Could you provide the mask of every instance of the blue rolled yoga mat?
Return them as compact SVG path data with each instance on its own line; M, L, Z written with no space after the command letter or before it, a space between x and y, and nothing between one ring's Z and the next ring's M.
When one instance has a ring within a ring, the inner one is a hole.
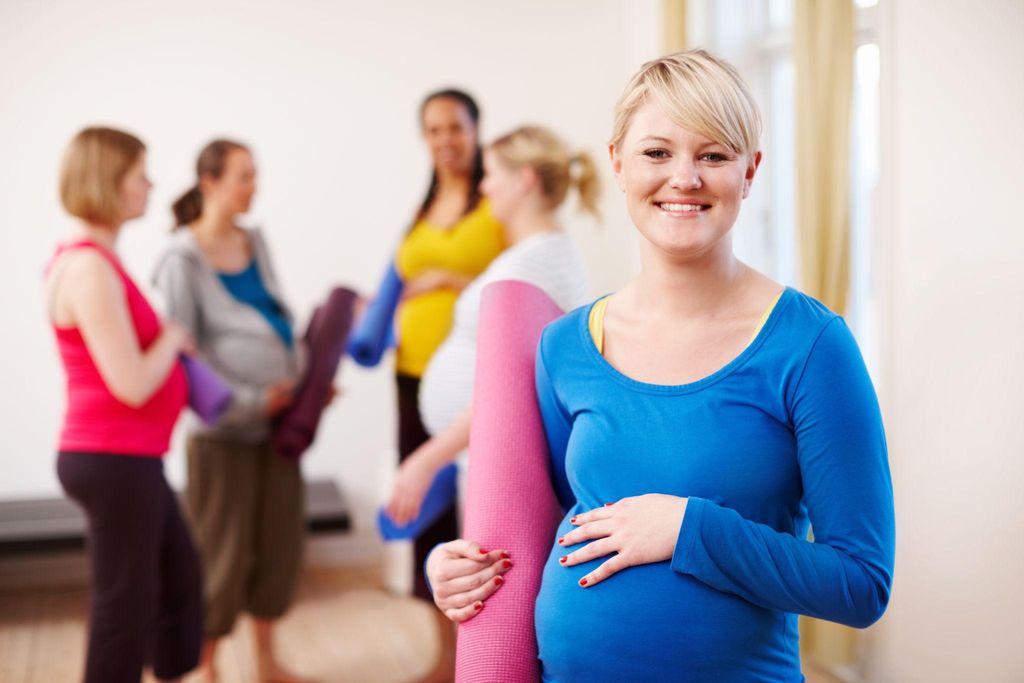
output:
M350 356L360 365L366 367L374 367L379 363L386 349L394 343L393 328L393 319L403 287L403 283L392 261L381 282L376 295L356 325L350 337L347 349Z
M387 541L402 540L414 540L428 528L454 504L456 496L457 465L451 462L439 471L427 492L417 517L404 526L397 526L386 513L383 507L378 511L378 528L383 539Z

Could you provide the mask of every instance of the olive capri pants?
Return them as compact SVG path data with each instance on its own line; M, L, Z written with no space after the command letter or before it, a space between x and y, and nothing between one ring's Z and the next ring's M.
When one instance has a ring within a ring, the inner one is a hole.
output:
M301 562L304 534L304 487L299 466L276 455L268 441L252 444L219 439L193 434L187 442L187 508L203 567L205 607L204 631L207 638L217 638L229 633L238 614L244 611L257 618L272 619L282 616L291 603Z

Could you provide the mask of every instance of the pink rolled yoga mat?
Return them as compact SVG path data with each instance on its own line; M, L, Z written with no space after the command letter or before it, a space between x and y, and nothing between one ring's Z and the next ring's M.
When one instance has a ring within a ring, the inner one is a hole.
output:
M534 368L536 350L543 327L564 313L542 290L520 281L500 281L487 286L483 291L479 321L471 435L463 537L479 542L483 549L508 549L513 563L503 586L486 601L486 606L476 617L458 626L456 683L526 683L541 680L534 623L534 607L544 566L562 514L551 483L548 447L536 396Z

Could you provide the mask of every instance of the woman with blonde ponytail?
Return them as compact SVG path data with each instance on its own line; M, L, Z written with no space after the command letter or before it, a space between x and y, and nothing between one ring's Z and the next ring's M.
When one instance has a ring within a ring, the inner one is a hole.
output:
M420 410L431 438L402 463L387 511L400 525L414 518L436 473L445 465L457 459L468 447L477 325L482 291L488 284L501 280L521 280L541 288L561 307L568 311L586 303L589 292L582 260L571 238L560 226L556 213L573 188L579 193L581 209L598 218L599 184L594 164L584 151L573 155L556 135L541 127L523 126L499 138L483 151L484 175L480 190L488 198L492 211L504 227L508 247L461 295L456 304L453 328L428 365L420 390Z

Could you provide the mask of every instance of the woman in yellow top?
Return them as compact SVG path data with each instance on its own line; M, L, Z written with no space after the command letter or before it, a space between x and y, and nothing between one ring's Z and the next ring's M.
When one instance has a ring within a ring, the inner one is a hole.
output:
M434 168L431 182L413 225L398 248L396 262L398 272L405 283L402 302L397 312L398 342L396 360L400 459L404 459L429 438L419 413L418 396L420 379L431 357L446 337L451 326L455 301L460 293L504 248L503 230L480 193L479 184L483 174L481 149L478 137L479 109L473 98L459 90L449 89L432 93L425 98L420 109L423 134L431 154ZM415 541L415 595L429 601L433 599L423 576L424 559L434 545L458 537L455 506Z

